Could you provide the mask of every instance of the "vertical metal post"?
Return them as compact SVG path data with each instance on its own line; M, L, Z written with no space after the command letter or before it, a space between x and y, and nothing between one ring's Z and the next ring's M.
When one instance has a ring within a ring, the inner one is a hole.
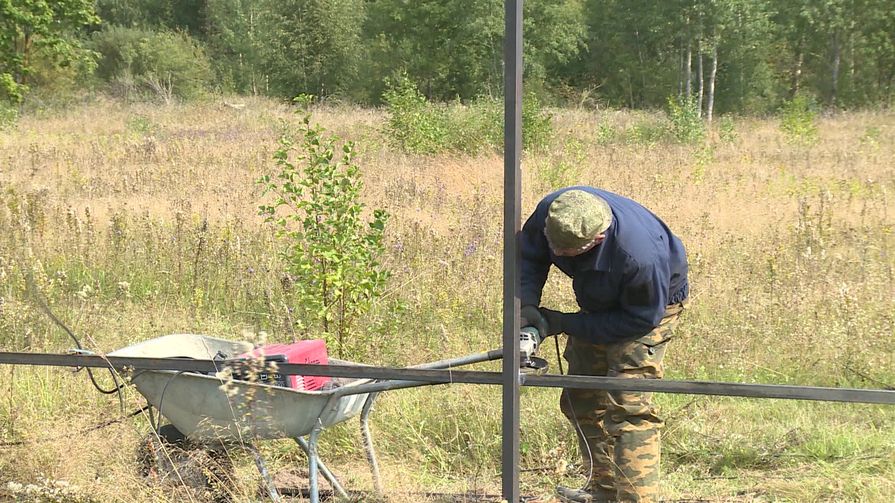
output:
M504 47L505 91L504 140L504 227L503 350L502 471L502 496L508 503L518 503L520 499L519 488L519 443L520 433L519 403L520 380L519 327L520 291L518 236L521 226L520 208L521 202L521 177L519 172L522 142L521 125L522 95L522 10L523 0L505 0L505 42Z

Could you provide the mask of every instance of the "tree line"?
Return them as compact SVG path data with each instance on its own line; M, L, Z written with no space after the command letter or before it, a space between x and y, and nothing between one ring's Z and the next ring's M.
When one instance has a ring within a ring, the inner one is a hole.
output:
M502 94L503 0L65 0L7 0L0 3L0 100L19 103L30 93L62 93L80 89L101 89L130 97L186 99L211 92L257 94L284 97L307 94L365 104L378 104L391 82L408 77L429 100L454 101ZM709 119L716 113L766 113L798 95L806 95L826 106L844 108L891 105L895 75L895 0L527 0L524 4L524 63L526 87L547 102L642 108L665 106L670 96L688 101Z

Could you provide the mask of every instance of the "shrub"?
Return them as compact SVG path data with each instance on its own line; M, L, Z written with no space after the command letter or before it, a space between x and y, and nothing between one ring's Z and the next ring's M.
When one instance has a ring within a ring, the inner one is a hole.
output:
M734 119L730 116L726 115L721 117L719 128L719 136L720 140L726 143L732 143L737 140L738 136Z
M695 99L677 98L669 97L667 101L668 108L669 128L670 135L677 141L686 144L693 144L698 143L704 139L706 130L705 125L700 115L700 111L697 103Z
M111 84L113 91L125 97L140 96L152 96L168 102L175 98L192 99L202 95L213 76L210 64L203 49L186 33L166 31L157 32L145 29L111 26L93 35L93 47L100 55L96 75Z
M383 96L388 109L389 117L386 127L386 134L395 147L417 154L433 154L446 150L448 131L447 115L444 108L432 106L418 90L415 83L403 74L394 82L388 82L388 87Z
M503 102L491 97L480 97L468 105L457 102L449 105L431 103L419 92L415 84L404 75L395 84L390 84L384 95L389 114L385 132L395 147L415 154L434 154L448 151L475 154L488 148L503 149ZM523 147L527 150L542 150L548 147L553 136L552 116L545 111L536 96L528 94L523 101L522 119Z
M0 130L14 126L18 118L18 109L13 105L0 100Z
M22 84L17 83L10 73L0 73L0 102L20 103L23 99L25 94L28 90L28 87Z
M642 120L634 125L624 133L628 143L643 145L653 145L663 140L667 135L668 130L667 126L659 122L647 120Z
M541 151L548 147L553 136L552 119L552 115L546 112L538 98L533 94L529 94L524 97L523 103L522 120L523 146L526 150L535 151Z
M801 94L796 96L790 101L786 102L781 109L780 118L780 127L789 142L798 144L809 145L814 143L817 139L818 128L816 122L818 113L816 103L813 98Z
M298 321L299 329L318 328L327 339L336 336L339 357L346 351L356 320L370 309L371 304L381 293L388 275L379 262L384 249L382 241L387 215L383 210L374 210L369 221L363 219L364 207L359 198L363 186L359 168L354 162L354 145L327 134L320 125L312 125L307 107L304 112L300 130L294 135L287 132L280 137L280 146L274 155L278 171L275 176L265 175L258 180L264 194L273 198L273 202L259 206L259 211L284 244L283 255L288 273L283 282L294 291L296 311L303 319ZM298 102L306 107L310 100L302 99Z
M880 141L882 136L882 130L878 127L872 126L865 129L864 135L861 137L860 142L863 145L868 146L875 150L879 149L880 145Z
M601 122L597 127L596 138L597 142L602 145L606 145L610 144L616 140L619 135L615 128L610 124L606 122Z
M581 174L587 161L587 154L584 143L574 138L569 138L557 155L552 155L550 159L539 168L538 175L550 191L574 184L581 179Z
M502 111L498 102L490 98L481 98L466 106L458 102L451 105L447 110L446 150L461 152L474 155L495 147L502 144L503 133L502 124Z

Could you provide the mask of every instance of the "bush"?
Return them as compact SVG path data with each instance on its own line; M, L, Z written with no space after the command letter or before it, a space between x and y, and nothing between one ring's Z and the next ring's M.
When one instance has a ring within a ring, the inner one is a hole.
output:
M640 145L653 145L665 140L668 135L669 128L664 123L648 120L641 120L626 131L624 137L628 143Z
M524 97L523 102L522 119L523 147L527 150L537 151L547 149L553 136L552 119L552 115L545 111L539 99L534 94L529 94Z
M816 122L818 113L816 103L813 98L803 95L797 95L793 100L786 102L781 109L780 118L781 122L780 127L789 142L794 143L808 145L813 144L817 138L818 128Z
M23 99L28 90L28 87L21 84L17 83L10 73L0 73L0 103L5 102L14 103L20 103Z
M448 131L448 120L444 108L432 106L418 90L415 84L406 75L402 75L394 82L387 83L388 87L383 96L389 112L389 117L386 127L386 134L395 147L417 154L434 154L446 150Z
M18 109L13 105L0 100L0 130L14 126L18 118Z
M670 134L676 141L686 144L693 144L698 143L704 139L706 130L705 125L700 115L700 111L697 103L695 99L677 98L669 97L667 101L668 107L668 117L670 122L669 129Z
M449 151L476 154L490 148L500 150L503 146L503 102L491 97L481 97L467 105L458 102L448 105L431 103L419 92L415 84L404 75L394 84L390 84L383 97L388 109L389 117L385 133L395 147L415 154L435 154ZM548 147L553 135L552 116L545 111L537 97L528 94L523 101L522 119L523 125L523 147L527 150L542 150Z
M502 124L502 110L498 101L490 98L482 98L468 105L456 103L449 107L447 111L448 124L446 142L447 150L475 155L502 144L503 133Z
M502 150L504 140L503 101L492 97L480 97L467 106L457 103L448 108L448 150L458 152L477 153L486 149ZM522 121L523 148L528 151L541 151L548 148L553 137L552 116L545 111L537 97L529 93L523 100Z
M587 154L584 143L574 138L569 138L562 147L557 154L551 155L549 160L538 168L538 175L550 191L574 184L581 179L583 168L587 163Z
M618 139L619 134L613 126L606 122L602 122L597 126L596 137L597 142L601 145L607 145L612 143Z
M719 136L720 140L726 143L733 143L737 140L738 136L734 119L730 116L725 115L721 117L719 128Z
M176 97L182 99L193 99L203 94L213 75L209 61L204 51L195 40L185 33L166 31L157 32L144 29L112 26L94 34L93 47L100 55L96 75L109 83L115 93L128 98L151 96L169 102Z

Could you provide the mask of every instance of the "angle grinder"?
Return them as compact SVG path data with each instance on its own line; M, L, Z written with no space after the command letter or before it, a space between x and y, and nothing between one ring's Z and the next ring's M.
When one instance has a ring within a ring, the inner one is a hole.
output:
M544 359L534 356L536 353L541 341L541 337L539 332L535 326L527 326L520 329L520 372L526 374L542 374L546 372L549 363Z

